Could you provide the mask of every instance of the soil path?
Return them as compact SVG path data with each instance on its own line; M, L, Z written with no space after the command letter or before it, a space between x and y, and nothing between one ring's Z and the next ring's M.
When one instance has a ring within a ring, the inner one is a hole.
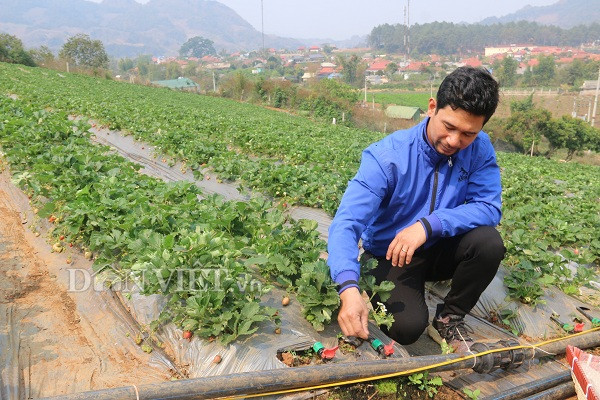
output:
M0 173L0 296L0 398L6 400L34 398L128 385L137 385L160 382L171 378L169 363L157 354L146 354L133 342L132 335L136 328L106 290L94 291L92 286L86 291L80 279L78 287L72 278L89 272L89 263L76 252L71 254L53 253L43 237L36 237L30 227L36 218L29 206L27 197L11 183L8 171ZM74 262L68 265L65 260L70 256ZM78 268L79 273L73 273L73 268Z

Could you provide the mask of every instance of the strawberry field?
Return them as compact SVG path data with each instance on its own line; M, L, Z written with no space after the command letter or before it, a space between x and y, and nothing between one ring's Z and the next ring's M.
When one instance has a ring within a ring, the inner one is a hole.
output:
M386 104L393 104L403 106L416 107L420 107L423 112L427 110L431 92L412 92L398 93L381 91L383 92L375 92L368 96L368 103L374 99L375 103Z
M40 217L55 219L52 241L70 243L95 255L95 268L116 267L123 278L145 276L144 293L164 293L170 300L168 311L162 316L203 337L219 337L224 343L255 331L261 320L277 320L274 310L259 304L260 293L240 289L258 268L267 291L270 284L278 284L297 292L306 317L318 330L329 322L339 302L324 261L318 255L326 249L311 221L294 221L286 217L283 209L260 197L247 202L227 201L210 195L198 200L201 191L191 184L167 184L140 174L137 166L90 143L87 123L69 121L67 115L81 115L150 143L172 160L179 160L195 171L206 165L224 180L235 180L248 188L288 202L322 208L333 215L348 181L359 166L361 150L384 134L328 125L232 101L0 63L0 146L16 180L38 209ZM561 287L565 292L574 295L595 276L600 260L600 168L499 153L503 184L503 217L500 227L508 251L504 264L508 272L505 282L515 299L535 305L547 284ZM205 270L226 268L227 274L206 274L204 281L228 289L223 291L180 291L170 279L177 270L198 264Z

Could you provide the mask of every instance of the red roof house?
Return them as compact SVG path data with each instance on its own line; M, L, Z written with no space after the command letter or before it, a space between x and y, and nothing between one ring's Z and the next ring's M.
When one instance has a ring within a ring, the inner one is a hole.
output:
M425 67L429 66L429 62L424 62L414 61L409 63L409 65L403 68L401 68L401 70L406 71L414 71L412 72L420 71Z
M478 58L474 57L470 57L472 58L463 59L461 62L465 64L466 66L475 67L481 67L482 65L482 63Z
M366 71L371 72L384 71L386 68L391 62L392 61L386 60L377 59L369 65L369 67Z

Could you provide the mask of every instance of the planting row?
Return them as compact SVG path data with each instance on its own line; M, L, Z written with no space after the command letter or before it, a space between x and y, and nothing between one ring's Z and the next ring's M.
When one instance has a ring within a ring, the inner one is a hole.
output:
M580 286L586 284L597 275L600 261L600 168L572 163L558 163L543 158L501 153L499 159L504 169L502 174L503 188L503 216L500 227L507 249L507 256L503 263L509 272L505 282L514 297L526 303L536 304L542 295L544 286L558 286L567 294L578 295Z
M183 160L194 170L204 163L213 168L222 179L239 180L246 186L277 197L287 197L288 201L322 208L333 214L337 208L341 194L359 162L361 151L365 144L381 138L383 134L315 123L309 120L224 99L110 81L70 74L64 75L51 71L1 65L0 86L4 90L24 97L41 107L49 107L92 118L114 129L120 129L154 145L165 154Z
M323 208L333 214L347 183L358 167L361 150L383 135L340 127L318 124L306 119L227 100L72 75L0 64L0 89L9 94L15 94L41 107L49 107L94 118L115 128L125 129L137 137L158 146L161 151L184 161L194 169L206 163L225 179L237 179L249 187L290 201ZM543 159L500 153L497 158L502 170L504 214L500 229L507 246L505 265L510 271L506 282L515 298L534 304L546 284L556 285L573 294L595 274L600 258L600 245L598 241L600 206L600 168L570 163L562 164ZM523 290L532 282L533 288Z
M39 216L53 223L50 235L55 251L62 251L67 245L82 249L95 258L94 269L102 270L112 269L112 279L134 280L144 294L159 293L168 297L169 305L161 316L161 320L172 320L181 327L203 337L217 337L224 343L254 332L262 321L271 320L278 323L275 309L260 305L260 296L270 289L269 279L276 278L291 291L298 291L305 315L320 330L338 307L338 297L324 261L318 258L324 247L312 221L289 219L269 202L257 197L248 202L226 201L215 195L199 200L200 190L188 183L169 184L138 173L139 167L90 143L87 123L68 121L66 113L45 111L0 95L0 142L4 158L10 165L15 181L29 197ZM252 272L256 265L263 276L258 282Z

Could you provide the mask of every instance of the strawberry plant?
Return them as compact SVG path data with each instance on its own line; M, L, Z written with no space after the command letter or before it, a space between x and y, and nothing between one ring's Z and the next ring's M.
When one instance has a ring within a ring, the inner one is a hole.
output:
M334 283L329 276L329 268L324 260L319 259L316 262L304 264L301 268L301 276L296 283L298 289L297 297L303 306L303 314L316 330L320 331L324 329L324 325L330 322L335 311L338 309L340 300Z
M361 276L359 280L359 286L369 294L369 302L373 303L375 296L381 301L377 301L377 308L370 310L369 317L376 322L378 326L384 325L390 328L394 321L393 315L387 313L385 305L381 303L387 301L391 295L391 292L395 286L394 282L384 281L378 285L375 278L371 273L378 265L377 259L373 258L368 259L363 255L360 260L361 270Z

